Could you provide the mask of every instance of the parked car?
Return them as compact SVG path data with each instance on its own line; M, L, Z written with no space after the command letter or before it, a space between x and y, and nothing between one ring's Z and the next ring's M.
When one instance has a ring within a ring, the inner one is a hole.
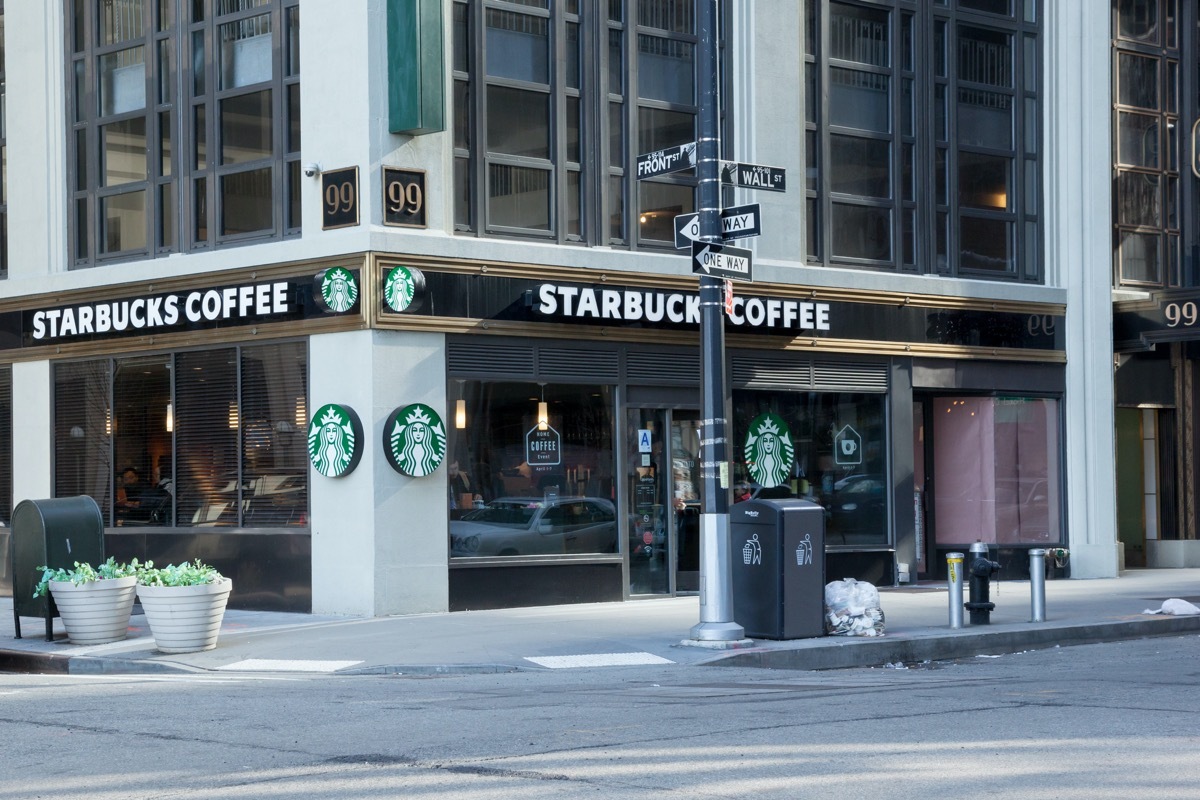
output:
M452 556L532 555L615 552L617 543L617 522L615 508L611 502L600 498L567 496L548 501L541 498L517 497L499 498L450 522L450 544Z

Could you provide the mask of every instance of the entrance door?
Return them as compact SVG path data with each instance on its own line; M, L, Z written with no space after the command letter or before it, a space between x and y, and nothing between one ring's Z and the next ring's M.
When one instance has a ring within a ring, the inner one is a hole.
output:
M627 411L626 490L629 573L629 594L634 595L662 595L698 591L700 505L699 501L698 412L686 410L631 408Z

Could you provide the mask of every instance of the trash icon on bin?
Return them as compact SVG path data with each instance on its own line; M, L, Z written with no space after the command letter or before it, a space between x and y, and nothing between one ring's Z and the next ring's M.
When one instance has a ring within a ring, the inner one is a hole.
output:
M743 548L744 565L753 565L751 564L761 565L762 553L761 545L758 539L758 535L754 534L751 539L747 540Z
M797 565L802 566L811 565L812 561L812 544L810 534L805 534L804 539L799 542L797 548L796 553Z

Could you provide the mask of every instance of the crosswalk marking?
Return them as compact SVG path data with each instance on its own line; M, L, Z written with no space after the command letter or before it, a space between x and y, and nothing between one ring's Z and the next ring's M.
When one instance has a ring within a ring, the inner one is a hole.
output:
M615 666L660 665L674 664L676 662L645 652L590 654L558 656L524 657L529 661L544 667L555 669Z
M261 671L326 673L333 672L360 664L360 661L283 660L266 659L249 659L221 666L217 669L228 671Z

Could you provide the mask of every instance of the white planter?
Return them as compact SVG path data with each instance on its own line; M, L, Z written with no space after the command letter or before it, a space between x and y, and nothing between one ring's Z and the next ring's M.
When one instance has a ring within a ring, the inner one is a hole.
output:
M183 653L213 649L216 644L232 583L229 577L215 583L180 587L137 586L137 595L140 600L157 649L165 653Z
M133 603L135 598L136 577L130 576L125 578L105 579L76 585L68 581L50 581L49 588L71 643L91 645L118 641L126 638Z

